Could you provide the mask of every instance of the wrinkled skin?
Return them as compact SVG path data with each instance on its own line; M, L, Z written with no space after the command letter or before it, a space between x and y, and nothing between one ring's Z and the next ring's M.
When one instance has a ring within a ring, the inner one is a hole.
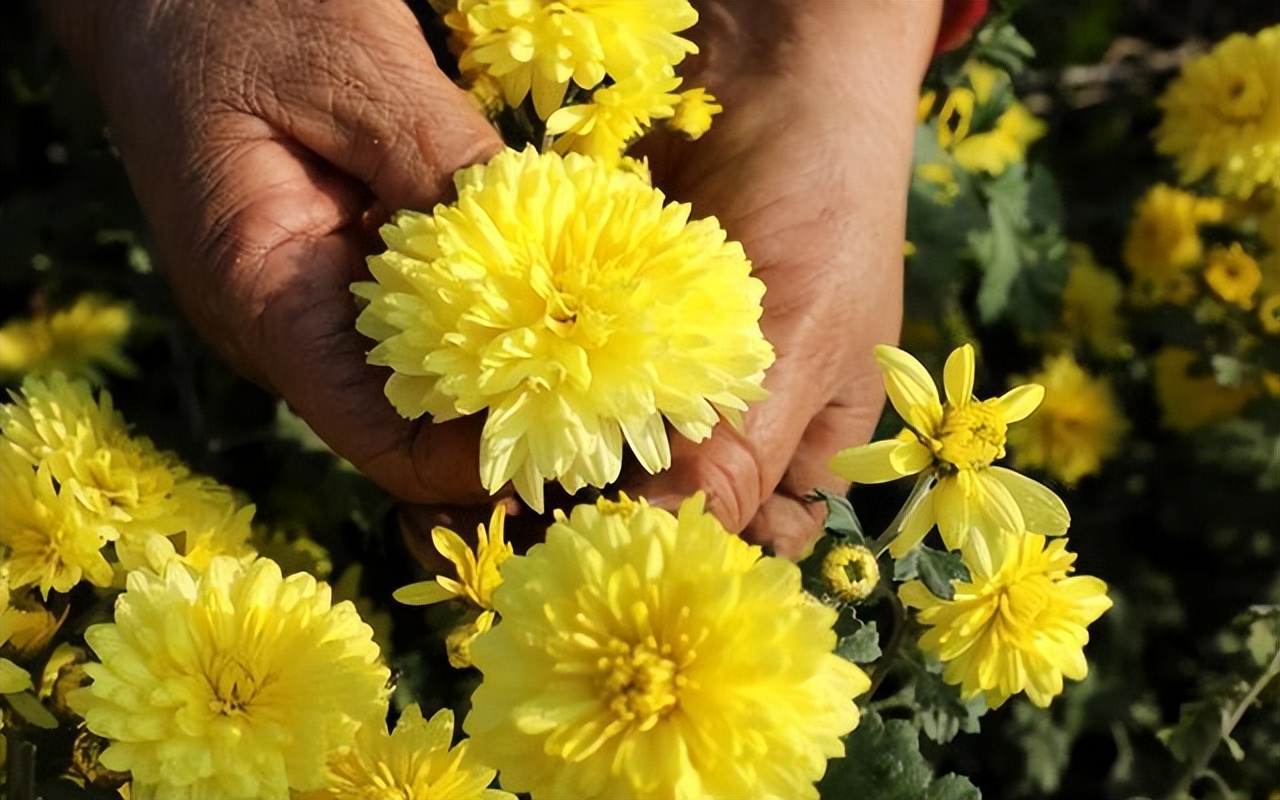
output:
M429 550L415 534L446 518L468 532L488 498L478 479L479 418L438 425L399 418L381 393L386 371L363 363L371 343L353 330L356 310L348 284L367 275L362 257L378 248L368 230L392 208L427 208L451 196L453 170L487 159L502 143L468 98L440 72L411 12L397 0L248 0L208 3L162 0L45 0L51 24L102 100L134 190L149 221L176 298L199 331L242 373L284 398L329 445L393 494L419 507L405 514L413 551ZM915 100L936 32L941 0L798 3L787 0L700 3L701 21L690 34L703 50L686 65L689 85L707 85L726 106L708 135L694 143L654 138L644 143L658 186L702 215L714 215L741 242L767 287L763 328L779 355L765 382L772 396L748 411L744 432L723 425L699 446L673 436L673 469L656 476L625 474L622 487L668 507L699 488L726 527L796 557L819 532L820 508L802 498L815 487L845 488L825 467L835 450L867 441L882 407L882 387L870 350L875 343L895 341L900 323L902 243Z

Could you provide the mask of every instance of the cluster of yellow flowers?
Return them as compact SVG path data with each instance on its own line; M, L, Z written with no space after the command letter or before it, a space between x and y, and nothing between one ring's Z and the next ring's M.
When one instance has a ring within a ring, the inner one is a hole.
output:
M132 375L136 368L122 352L123 344L134 324L132 312L128 306L113 302L99 295L87 294L79 297L67 308L41 313L27 319L15 318L0 327L0 382L30 374L59 372L72 377L84 377L100 384L103 369L121 375Z
M1004 456L1011 425L1031 416L1046 394L1042 385L1023 384L992 400L974 398L975 358L970 344L951 353L944 368L945 404L926 368L904 351L884 345L875 350L890 400L907 427L895 438L845 450L833 457L831 470L856 483L878 483L918 474L917 487L888 536L887 548L893 557L902 558L936 526L947 548L959 551L971 577L953 582L954 596L948 600L934 595L921 582L911 581L898 589L902 602L918 610L917 620L930 628L919 644L945 662L944 680L960 686L965 700L982 694L992 708L1023 690L1036 705L1046 706L1062 689L1062 678L1082 679L1088 667L1081 650L1088 639L1086 628L1110 606L1102 580L1068 576L1074 556L1065 552L1064 538L1048 543L1045 537L1065 534L1071 518L1062 502L1048 487L993 462Z

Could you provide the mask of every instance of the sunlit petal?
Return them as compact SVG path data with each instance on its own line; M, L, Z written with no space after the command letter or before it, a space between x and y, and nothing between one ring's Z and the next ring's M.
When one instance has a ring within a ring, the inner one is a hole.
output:
M922 364L912 356L901 349L887 345L878 345L875 349L876 360L884 372L885 387L893 406L908 424L918 431L932 434L941 422L942 414L941 402L934 381Z
M1044 396L1044 388L1038 384L1027 384L1010 389L996 401L997 407L1006 424L1011 424L1022 420L1035 411L1042 401Z
M967 343L951 353L944 366L944 385L948 402L953 406L962 406L972 400L975 372L975 360L974 347Z
M1064 535L1070 524L1070 514L1064 503L1052 490L1040 483L1017 472L1001 467L992 467L988 471L1009 493L1020 510L1027 531L1052 536Z

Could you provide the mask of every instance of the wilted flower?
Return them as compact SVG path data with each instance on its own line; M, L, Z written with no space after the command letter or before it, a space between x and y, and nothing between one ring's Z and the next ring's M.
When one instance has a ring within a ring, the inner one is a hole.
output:
M1081 681L1089 669L1082 650L1088 639L1087 627L1111 606L1103 581L1089 576L1070 576L1076 556L1066 550L1066 539L1047 540L1038 534L1025 534L1009 544L1002 560L992 570L980 559L966 560L972 576L968 581L953 580L954 598L948 601L934 596L920 580L907 582L898 590L903 603L917 609L917 619L927 627L919 646L944 661L943 680L960 686L961 697L967 700L982 693L988 706L995 709L1013 695L1024 691L1033 703L1044 708L1063 690L1063 677Z
M898 348L880 344L875 350L891 402L911 430L902 436L840 451L829 463L833 472L855 483L880 483L930 470L937 482L911 508L889 550L896 559L918 544L936 523L948 549L958 549L970 542L973 532L990 546L1001 544L1005 534L1028 529L1054 536L1066 532L1070 517L1064 504L1052 491L1032 479L992 463L1004 456L1008 426L1029 416L1041 402L1045 390L1035 383L1016 387L999 398L979 401L973 396L975 360L972 346L967 344L951 353L943 370L947 404L941 402L933 380L916 358Z
M132 314L129 307L92 294L79 296L68 308L39 314L29 319L13 319L0 328L0 380L11 375L62 373L72 377L85 377L100 383L102 379L101 368L122 375L132 375L136 368L120 350L132 324Z
M1205 55L1186 64L1158 102L1165 115L1155 134L1157 151L1174 157L1184 183L1190 183L1212 173L1219 193L1243 199L1260 187L1280 188L1280 26L1272 26L1252 36L1240 32L1227 37Z
M377 283L357 283L352 290L370 302L357 321L358 330L380 342L369 355L370 363L393 367L385 392L400 414L411 419L427 414L439 421L488 410L481 440L481 482L493 492L509 481L533 508L542 510L544 480L557 478L571 493L587 485L602 487L618 478L625 439L643 467L653 473L670 465L666 422L693 441L705 439L722 416L736 424L748 401L766 396L760 384L774 354L759 329L763 284L753 277L740 244L728 241L714 217L690 221L688 205L664 204L664 196L635 175L579 155L539 154L531 150L502 152L489 163L457 172L458 201L429 215L405 211L381 231L390 250L368 261Z
M127 591L116 602L115 623L90 626L85 639L103 663L85 666L94 683L69 695L70 702L93 732L112 741L100 761L111 769L132 772L134 785L161 797L229 797L288 798L290 790L311 790L323 786L327 756L350 739L360 724L384 711L388 670L382 665L370 631L349 603L331 605L329 588L305 573L283 578L276 564L263 558L248 565L228 557L216 557L199 576L173 561L160 576L147 571L130 572Z
M869 680L856 666L833 654L835 611L805 597L798 568L728 534L696 497L684 502L678 515L624 498L575 508L569 518L560 512L544 543L507 563L495 601L502 622L476 640L473 659L485 676L464 725L477 757L499 769L503 787L542 798L782 797L817 798L813 783L823 774L827 759L845 753L840 737L856 726L859 714L852 698L868 688Z

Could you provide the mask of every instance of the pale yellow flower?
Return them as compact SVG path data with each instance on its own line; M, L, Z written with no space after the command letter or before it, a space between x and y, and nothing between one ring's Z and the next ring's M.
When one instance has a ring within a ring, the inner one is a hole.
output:
M484 676L464 725L477 757L498 769L503 787L536 798L817 798L813 783L824 773L827 759L845 754L841 738L859 722L854 698L870 686L859 668L833 654L835 611L805 596L796 565L770 556L729 533L704 509L701 495L685 501L676 516L626 498L577 507L550 527L545 542L504 565L504 583L494 595L501 622L474 642L474 659Z
M102 382L102 368L121 375L134 375L135 367L120 350L132 326L132 313L128 306L116 303L97 295L87 294L79 297L67 308L37 315L29 319L13 319L0 328L0 379L15 375L61 372L73 377L83 377Z
M978 62L972 62L966 66L966 76L972 88L958 87L951 90L939 114L937 137L939 146L950 152L957 163L967 171L999 175L1012 164L1023 161L1028 147L1045 134L1047 126L1016 101L1010 102L988 130L974 131L972 125L980 109L996 100L997 89L1008 87L1008 77L994 67Z
M880 483L928 471L937 482L910 509L889 551L897 559L921 541L935 523L948 549L958 549L973 541L976 546L1000 547L1006 534L1027 530L1054 536L1066 532L1070 518L1064 503L1051 491L1036 481L992 463L1004 455L1008 426L1029 416L1041 402L1045 389L1035 383L1016 387L999 398L980 401L973 397L975 358L972 346L967 344L951 353L944 367L945 406L929 373L913 356L895 347L880 345L874 349L891 403L911 430L902 436L840 451L830 462L831 471L855 483Z
M1108 380L1089 375L1068 353L1047 357L1041 370L1029 377L1030 381L1045 386L1045 397L1039 408L1018 427L1010 430L1008 439L1013 451L1013 464L1017 469L1039 468L1072 487L1083 477L1098 473L1103 462L1117 453L1128 426Z
M1252 36L1240 32L1227 37L1206 54L1186 64L1158 101L1165 115L1155 134L1157 151L1174 157L1184 184L1212 174L1220 194L1243 199L1259 188L1280 189L1280 26L1272 26Z
M1070 576L1076 556L1066 550L1066 538L1049 541L1037 534L1025 534L1005 548L1005 556L995 569L986 568L981 559L966 562L972 575L968 581L952 580L955 596L949 601L934 596L921 581L907 582L898 591L905 605L918 609L916 617L927 629L920 639L920 647L945 662L943 680L960 686L961 697L966 700L982 694L989 708L998 707L1013 695L1024 691L1035 705L1045 707L1063 690L1063 679L1082 680L1089 669L1082 650L1088 639L1087 627L1111 606L1105 582L1091 576Z
M47 599L49 591L68 592L83 579L99 586L109 586L113 571L102 551L107 542L117 537L117 531L82 510L69 486L56 487L48 466L33 467L4 437L0 435L0 481L4 488L4 499L0 506L0 544L8 550L7 561L13 587L35 584Z
M1188 432L1236 416L1258 393L1254 386L1221 386L1212 374L1192 375L1189 371L1197 357L1193 351L1176 347L1164 347L1152 359L1154 388L1162 411L1161 425L1180 432Z
M714 115L721 113L723 109L714 96L703 88L699 87L683 91L680 95L673 116L666 121L666 126L691 140L696 140L702 137L711 127Z
M652 75L655 64L673 67L697 49L691 42L675 34L694 25L698 15L688 0L458 0L456 10L446 15L444 21L458 33L464 47L458 62L465 75L487 74L499 80L507 105L517 107L531 94L537 115L546 120L560 105L571 82L585 90L593 89L609 75L618 80L636 75Z
M823 560L821 571L824 586L837 598L845 602L858 603L868 598L877 587L880 577L880 570L874 554L866 546L860 545L841 544L832 547Z
M1233 242L1229 247L1215 246L1209 253L1203 275L1206 283L1222 300L1248 310L1254 307L1254 294L1262 283L1262 272L1256 260L1244 250L1238 242Z
M112 742L99 758L105 767L132 773L134 793L169 798L289 798L291 789L302 791L323 787L328 755L349 742L360 724L385 711L387 672L369 630L349 603L331 605L329 588L305 573L283 578L275 563L262 559L247 565L229 557L217 557L198 575L174 561L159 576L146 570L129 573L127 590L116 602L115 623L90 626L85 639L103 663L85 666L94 683L67 698L90 730Z
M488 163L457 172L458 200L427 215L405 211L381 231L389 251L368 260L376 283L357 283L352 290L370 302L356 322L359 331L379 341L368 361L394 369L384 391L402 417L429 415L440 421L488 410L481 440L481 481L493 493L509 481L532 508L542 510L544 480L559 480L571 493L587 485L602 487L618 478L625 440L643 467L653 473L671 464L666 422L692 441L705 439L722 416L737 425L747 402L765 397L761 382L774 353L758 328L764 284L755 278L739 243L728 241L714 217L689 221L690 206L664 203L664 196L637 176L579 155L539 154L531 150L502 152Z
M417 704L404 709L393 732L388 733L386 721L368 722L359 730L351 747L329 757L327 784L323 789L299 794L294 800L516 800L510 793L487 788L496 772L476 762L469 751L467 740L451 748L454 729L453 712L447 709L436 712L429 721L423 718Z
M257 554L251 544L254 505L242 503L230 489L205 476L189 476L175 483L171 496L174 506L172 516L180 530L176 534L167 536L154 532L131 533L124 536L116 543L116 554L122 570L148 569L159 573L170 560L177 560L198 571L204 570L215 556L228 556L250 561Z
M1096 263L1087 247L1073 243L1069 251L1069 266L1067 282L1063 290L1061 324L1063 329L1073 340L1085 342L1097 355L1115 358L1128 354L1131 349L1124 332L1124 322L1120 314L1124 291L1119 277Z
M1198 231L1203 224L1221 221L1225 207L1220 199L1202 198L1166 185L1160 184L1151 188L1137 205L1123 247L1123 261L1134 277L1137 302L1145 306L1165 302L1184 304L1194 298L1195 283L1191 273L1203 256L1203 244Z
M681 98L673 92L681 81L668 69L666 73L655 76L639 75L621 79L612 85L596 89L587 103L563 107L551 114L546 122L546 132L557 137L552 147L560 154L574 152L602 159L609 163L615 163L629 144L645 134L654 120L672 117Z

